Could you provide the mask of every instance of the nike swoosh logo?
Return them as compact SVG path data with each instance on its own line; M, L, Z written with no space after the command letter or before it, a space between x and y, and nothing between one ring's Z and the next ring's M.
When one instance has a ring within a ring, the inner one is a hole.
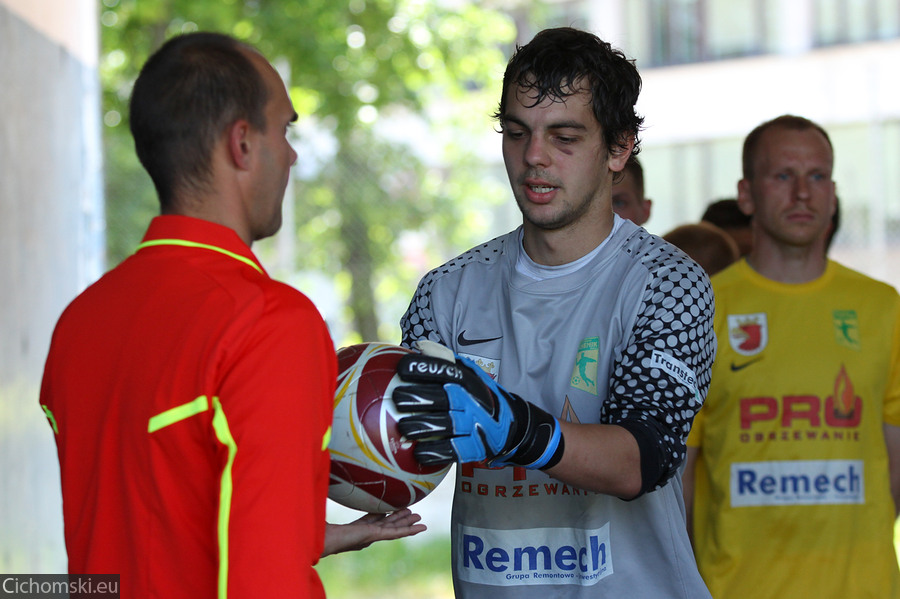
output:
M761 360L764 356L760 356L742 364L735 364L733 361L730 366L732 372L736 372L741 370Z
M462 346L467 346L484 343L497 340L503 338L501 336L490 338L471 339L465 337L466 330L462 330L459 334L457 338L457 342Z

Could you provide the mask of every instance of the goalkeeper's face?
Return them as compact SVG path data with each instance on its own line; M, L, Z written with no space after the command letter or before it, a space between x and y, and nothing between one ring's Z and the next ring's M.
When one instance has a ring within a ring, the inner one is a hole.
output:
M513 192L526 224L526 229L549 230L587 226L596 229L597 222L612 222L611 200L612 175L623 168L629 153L611 154L606 146L602 129L593 112L590 91L582 89L564 98L547 97L535 104L532 90L516 86L507 90L506 114L501 115L503 155Z

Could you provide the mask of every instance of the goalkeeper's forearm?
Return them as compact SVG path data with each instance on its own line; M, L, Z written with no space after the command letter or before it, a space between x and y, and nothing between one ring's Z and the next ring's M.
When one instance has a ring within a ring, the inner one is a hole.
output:
M580 424L562 421L560 425L562 434L566 441L564 457L553 467L544 469L553 477L565 483L586 490L611 495L625 499L633 499L641 493L642 485L640 450L634 436L626 429L617 425L599 424Z

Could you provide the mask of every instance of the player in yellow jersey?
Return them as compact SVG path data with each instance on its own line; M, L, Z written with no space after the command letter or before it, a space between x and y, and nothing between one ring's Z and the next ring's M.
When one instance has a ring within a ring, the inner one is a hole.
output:
M750 254L712 279L716 301L715 328L719 346L708 397L691 430L684 481L685 497L699 569L716 599L853 597L900 598L900 574L892 541L900 486L900 297L894 289L826 258L826 238L836 206L832 144L823 128L804 118L786 115L760 125L744 140L743 178L738 185L740 208L752 216L753 248Z

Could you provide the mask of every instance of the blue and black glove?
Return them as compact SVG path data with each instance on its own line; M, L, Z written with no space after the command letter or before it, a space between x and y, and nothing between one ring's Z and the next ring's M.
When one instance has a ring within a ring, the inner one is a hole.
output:
M564 441L558 420L542 409L505 390L471 360L454 354L450 349L431 341L419 341L418 347L422 353L412 353L401 358L397 368L398 375L404 383L393 390L392 398L399 412L410 415L399 419L399 430L406 438L417 442L413 452L418 462L425 465L487 461L490 466L516 465L536 469L550 468L560 462L564 449Z

